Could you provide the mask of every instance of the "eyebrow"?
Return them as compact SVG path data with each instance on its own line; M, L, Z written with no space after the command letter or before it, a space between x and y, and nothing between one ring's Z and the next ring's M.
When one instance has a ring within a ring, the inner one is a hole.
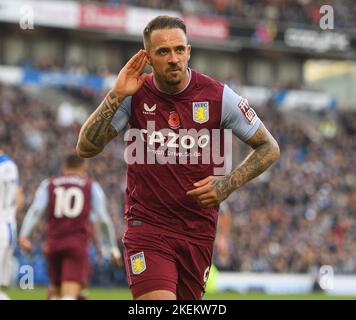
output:
M160 47L156 49L155 52L164 51L164 50L168 51L171 49L168 47ZM184 48L184 49L188 46L186 45L178 45L173 48L175 49L180 49Z

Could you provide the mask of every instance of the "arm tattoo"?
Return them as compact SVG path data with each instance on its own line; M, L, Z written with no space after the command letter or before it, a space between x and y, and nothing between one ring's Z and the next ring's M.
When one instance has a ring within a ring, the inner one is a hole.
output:
M215 192L217 196L217 198L220 202L227 198L230 194L231 192L235 190L235 177L230 174L223 177L216 178L213 182L212 184Z
M246 183L259 175L274 163L279 157L280 151L277 143L264 126L262 125L256 132L254 136L247 143L254 148L254 149L236 169L231 173L223 177L216 178L216 179L213 183L213 187L218 199L222 201L227 198L230 194L232 192Z
M108 142L114 138L117 134L116 130L111 126L111 121L116 112L119 107L121 101L113 92L109 92L105 98L99 106L95 111L84 124L81 130L78 141L77 148L81 156L86 157L96 156L95 155L102 151L102 150Z
M113 92L109 92L99 108L103 105L105 106L100 110L100 113L104 120L111 120L116 112L119 106L120 102L118 98Z

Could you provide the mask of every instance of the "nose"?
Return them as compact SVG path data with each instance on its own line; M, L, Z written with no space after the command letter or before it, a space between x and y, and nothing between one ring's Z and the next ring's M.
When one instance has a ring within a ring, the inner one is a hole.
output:
M169 56L168 63L171 64L177 64L179 62L177 54L174 51L170 53Z

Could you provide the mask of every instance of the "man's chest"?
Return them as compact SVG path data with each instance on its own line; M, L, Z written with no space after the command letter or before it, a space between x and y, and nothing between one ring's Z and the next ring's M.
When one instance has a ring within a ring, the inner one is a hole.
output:
M201 129L217 129L220 127L221 115L221 101L214 99L210 99L201 95L191 99L158 99L156 96L149 96L140 97L133 100L132 106L131 123L131 127L139 128L139 129L147 127L147 123L154 124L156 130L171 129L171 130L186 129L195 129L199 131Z

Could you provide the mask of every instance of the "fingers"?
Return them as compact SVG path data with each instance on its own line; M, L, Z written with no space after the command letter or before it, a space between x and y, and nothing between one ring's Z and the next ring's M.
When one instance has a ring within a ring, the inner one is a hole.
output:
M218 200L215 196L207 195L202 198L204 199L195 198L196 201L200 207L205 208L212 208L218 206L220 202Z
M202 195L197 196L197 199L200 201L211 199L216 199L216 195L214 191L209 191L211 192L200 194Z
M136 54L132 56L128 62L126 63L126 67L129 68L134 68L137 64L139 61L141 56L143 55L142 50L139 50Z
M22 245L22 248L24 252L30 252L31 250L31 245L29 244L25 244L27 245Z
M192 191L187 192L187 195L194 198L199 198L203 197L203 199L207 196L211 196L211 192L213 191L210 185L207 185L205 186L191 190Z
M146 54L144 51L145 50L141 50L133 56L128 62L126 65L127 68L133 71L141 71L146 64L147 63L147 59Z
M143 54L141 60L140 58L140 62L137 67L137 71L141 72L145 67L147 65L148 61L146 54Z
M28 238L24 237L20 237L19 242L21 248L23 252L27 253L30 252L32 247L31 243Z
M208 185L190 191L186 194L195 199L200 206L205 208L209 207L213 207L219 204L215 191L212 190L210 185Z
M191 197L198 197L203 194L212 191L212 189L210 184L206 184L206 185L201 186L203 187L196 188L187 192L187 195Z
M139 86L141 86L145 81L148 75L147 73L143 73L139 78L138 81Z
M20 247L23 253L27 254L31 253L32 249L31 245L27 245L21 244Z
M113 261L117 266L121 266L122 262L121 263L122 258L121 260L121 254L118 248L116 247L112 247L111 250L111 256Z
M215 191L213 188L212 183L214 179L213 175L208 177L195 183L194 182L195 189L191 190L186 193L189 197L194 198L201 207L206 208L212 208L218 206L220 201L218 199Z
M212 192L205 193L195 198L199 205L203 207L207 207L206 206L211 204L211 205L215 206L219 204L219 202L214 191L210 191Z
M220 202L214 189L213 188L212 183L214 180L214 176L210 176L195 183L194 182L195 189L191 190L186 193L188 197L194 198L201 207L206 208L212 208L218 206Z
M123 265L123 263L121 259L116 260L115 262L118 267L122 267Z
M206 200L199 202L200 206L204 208L211 208L215 207L219 205L219 203L216 199L214 200Z
M211 182L214 178L215 177L209 176L208 177L199 181L198 181L195 183L194 184L195 187L199 187Z
M119 267L123 266L123 264L122 259L114 256L112 256L112 259L115 265Z

